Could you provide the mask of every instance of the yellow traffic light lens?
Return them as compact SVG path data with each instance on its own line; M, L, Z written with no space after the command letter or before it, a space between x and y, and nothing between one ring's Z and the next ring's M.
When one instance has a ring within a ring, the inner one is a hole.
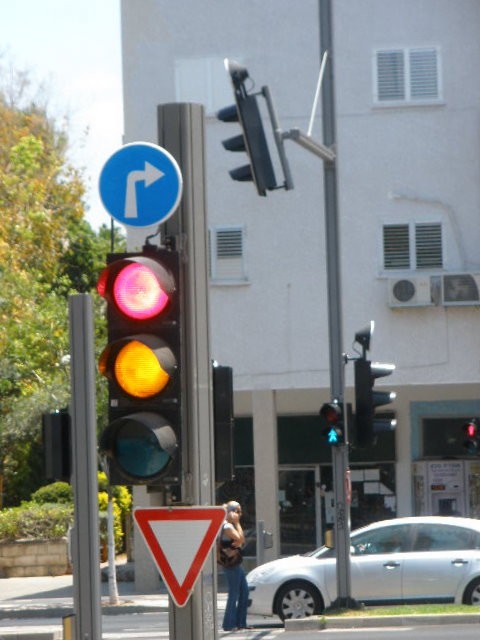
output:
M167 385L170 379L169 373L163 369L161 364L156 354L147 346L141 342L133 340L120 349L115 359L114 372L117 383L125 392L134 397L141 398L149 398L161 392Z

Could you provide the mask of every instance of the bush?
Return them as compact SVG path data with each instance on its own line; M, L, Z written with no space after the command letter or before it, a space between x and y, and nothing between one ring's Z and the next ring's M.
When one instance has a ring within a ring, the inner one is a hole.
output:
M37 504L55 503L56 504L73 504L73 491L71 486L66 482L62 482L58 481L40 488L31 495L31 500Z
M0 511L0 542L12 541L22 539L52 539L66 536L69 525L73 523L73 505L63 504L37 504L33 502L25 502L21 506L9 508Z

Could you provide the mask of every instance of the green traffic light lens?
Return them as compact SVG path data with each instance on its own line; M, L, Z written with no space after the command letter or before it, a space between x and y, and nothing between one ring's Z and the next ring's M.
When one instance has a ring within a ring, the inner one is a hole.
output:
M177 443L174 431L161 417L154 414L153 423L150 414L135 414L122 419L115 433L113 454L117 463L126 474L133 478L141 480L147 480L165 470L175 453L177 447Z

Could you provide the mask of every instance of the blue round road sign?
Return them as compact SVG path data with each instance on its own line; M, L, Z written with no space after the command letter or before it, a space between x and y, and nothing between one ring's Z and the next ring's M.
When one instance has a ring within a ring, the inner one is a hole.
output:
M104 165L100 175L99 184L100 197L105 207L113 218L128 226L145 227L165 221L175 212L181 199L183 183L180 168L171 154L160 146L143 142L134 142L124 146L111 155Z

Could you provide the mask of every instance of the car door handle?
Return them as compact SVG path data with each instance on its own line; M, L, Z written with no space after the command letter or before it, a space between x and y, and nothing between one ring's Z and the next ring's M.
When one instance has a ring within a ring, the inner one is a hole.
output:
M456 559L452 561L451 564L455 566L460 566L468 564L468 561L466 560L460 559Z
M388 562L383 564L385 565L383 565L386 569L391 570L396 568L400 566L400 563L395 561L392 561Z

